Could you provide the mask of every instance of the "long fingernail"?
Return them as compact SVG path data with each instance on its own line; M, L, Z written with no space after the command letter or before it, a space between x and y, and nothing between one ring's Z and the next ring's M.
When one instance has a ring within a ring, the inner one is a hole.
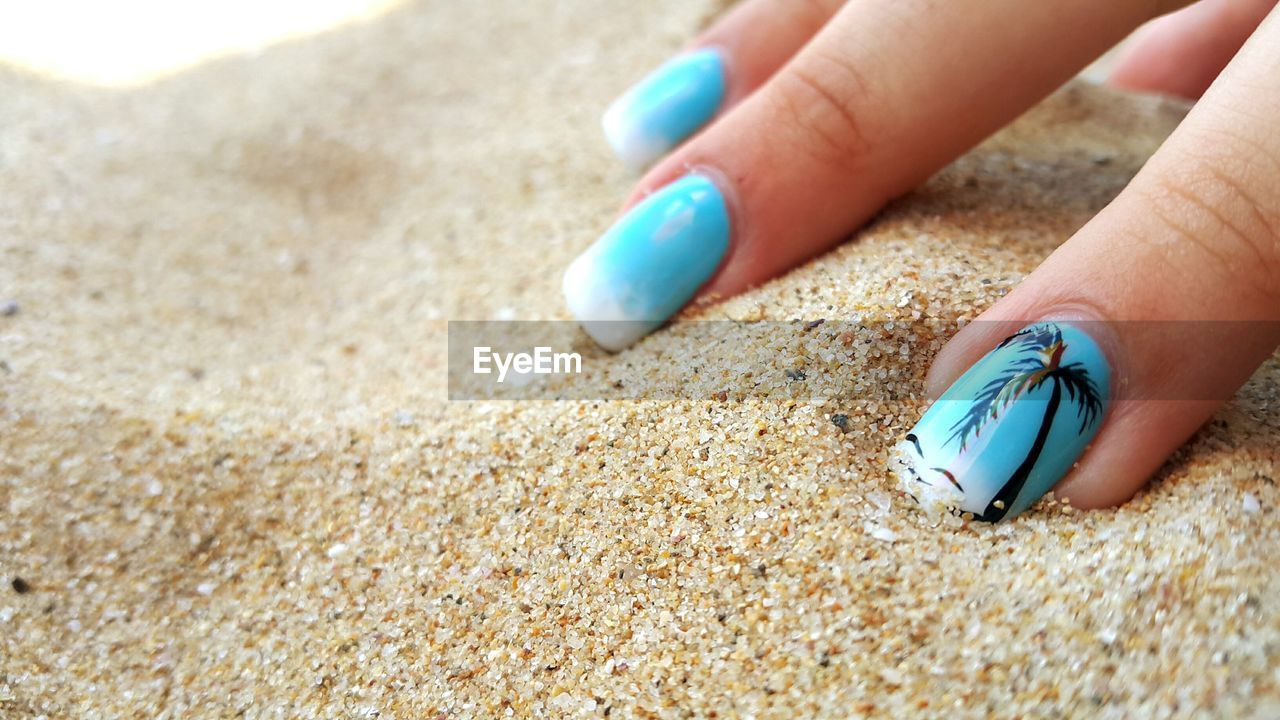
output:
M1109 404L1110 368L1098 344L1078 327L1057 321L1032 324L1011 336L977 362L935 402L897 448L898 474L904 489L926 507L942 508L992 522L1021 513L1050 490L1071 468L1096 433Z
M603 125L606 138L617 155L633 169L640 169L665 154L709 121L719 108L725 93L724 61L717 49L704 49L678 56L657 69L615 101L603 115Z
M588 333L604 348L615 351L625 348L646 335L685 305L718 267L729 246L730 228L729 214L722 193L709 178L694 173L672 183L635 206L567 268L563 281L563 291L569 307Z

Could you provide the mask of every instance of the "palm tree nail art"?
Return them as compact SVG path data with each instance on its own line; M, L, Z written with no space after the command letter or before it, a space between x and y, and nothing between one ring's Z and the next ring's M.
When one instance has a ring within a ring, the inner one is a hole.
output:
M1082 329L1070 324L1048 322L1033 324L1012 335L976 363L935 402L897 448L896 469L904 490L927 508L944 510L992 522L1021 513L1047 492L1068 471L1093 438L1106 411L1109 395L1110 368L1100 348Z

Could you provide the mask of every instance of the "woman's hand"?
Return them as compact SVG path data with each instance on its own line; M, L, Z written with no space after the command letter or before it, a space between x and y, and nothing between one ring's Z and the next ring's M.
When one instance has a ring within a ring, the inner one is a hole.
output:
M1280 15L1273 0L1205 0L1150 24L1121 61L1113 82L1128 87L1204 97L1122 193L999 303L962 331L944 349L930 372L930 390L945 392L901 445L901 475L906 489L922 501L992 520L1017 514L1070 472L1060 491L1082 507L1123 502L1275 350L1280 339ZM657 326L696 296L738 294L833 246L878 210L1027 109L1145 21L1185 3L1147 0L950 3L933 0L746 0L682 55L647 78L606 112L605 133L620 156L638 166L665 156L640 181L622 218L573 264L564 278L570 308L603 345L618 350Z

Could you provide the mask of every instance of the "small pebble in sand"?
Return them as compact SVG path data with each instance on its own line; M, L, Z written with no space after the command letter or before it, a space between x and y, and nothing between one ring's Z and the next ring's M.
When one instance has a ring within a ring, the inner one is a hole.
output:
M0 316L9 317L16 315L20 310L20 305L15 299L7 299L0 301Z
M894 542L897 538L897 534L893 531L880 525L868 525L868 533L874 538L886 542Z
M14 577L12 580L11 585L14 591L19 594L25 594L29 592L31 588L27 581L20 577Z
M866 494L866 499L873 505L878 512L877 514L885 514L890 509L892 500L888 493L881 490L874 490Z
M1251 514L1256 513L1260 511L1260 501L1251 493L1246 492L1243 497L1243 503L1242 503L1244 512Z

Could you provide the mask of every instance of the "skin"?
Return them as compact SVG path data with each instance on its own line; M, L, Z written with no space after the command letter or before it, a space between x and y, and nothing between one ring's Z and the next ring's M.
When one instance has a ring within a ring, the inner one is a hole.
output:
M636 186L627 207L695 167L716 178L729 203L735 232L727 259L699 294L702 298L740 293L835 245L891 199L903 194L1038 101L1141 25L1141 31L1119 62L1112 81L1120 86L1199 99L1192 112L1119 196L980 319L957 334L936 359L927 384L936 396L981 355L1028 321L1051 319L1094 321L1216 321L1197 325L1111 324L1094 326L1124 395L1117 398L1096 440L1058 490L1079 507L1103 507L1125 501L1275 351L1280 341L1280 52L1280 15L1273 0L1203 0L1193 5L1173 1L993 0L977 4L921 0L746 0L691 45L720 47L727 57L730 79L725 107L715 121L652 168Z

